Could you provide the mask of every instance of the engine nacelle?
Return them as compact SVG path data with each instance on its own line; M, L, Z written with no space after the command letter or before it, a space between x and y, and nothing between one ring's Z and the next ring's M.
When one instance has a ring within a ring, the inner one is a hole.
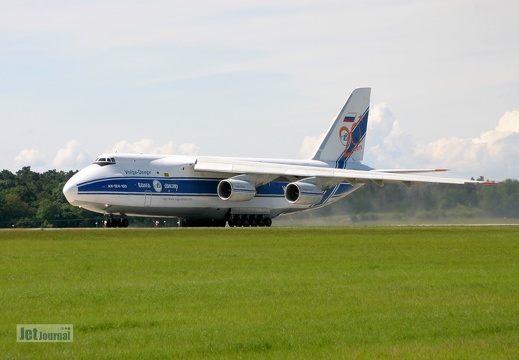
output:
M241 179L233 178L229 178L219 182L217 189L218 196L223 200L228 201L245 201L250 200L255 197L256 193L255 185L247 181Z
M288 202L293 204L304 205L309 205L318 203L322 199L323 195L323 191L321 187L314 184L304 182L300 181L296 181L298 182L289 183L285 190L285 196Z

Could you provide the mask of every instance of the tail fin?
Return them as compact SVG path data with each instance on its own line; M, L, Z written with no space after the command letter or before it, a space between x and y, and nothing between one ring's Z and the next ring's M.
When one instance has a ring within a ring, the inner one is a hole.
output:
M327 162L336 162L336 168L346 168L348 160L358 162L362 161L363 157L365 140L367 129L368 116L370 103L370 88L358 88L353 91L329 129L327 134L312 158L314 160L319 160Z

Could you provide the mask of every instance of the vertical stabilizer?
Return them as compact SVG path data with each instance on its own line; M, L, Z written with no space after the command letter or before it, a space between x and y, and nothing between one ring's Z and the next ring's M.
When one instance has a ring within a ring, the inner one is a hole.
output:
M364 151L370 101L371 88L358 88L353 91L336 118L333 122L324 139L316 151L312 159L328 162L336 162L336 168L346 168L347 162L352 161L358 162L362 161Z

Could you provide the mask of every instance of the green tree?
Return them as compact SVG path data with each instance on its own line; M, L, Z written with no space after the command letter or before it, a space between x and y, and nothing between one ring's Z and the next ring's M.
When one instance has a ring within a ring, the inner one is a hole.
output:
M55 227L57 221L61 220L62 216L62 209L59 203L55 201L51 200L47 198L43 198L39 201L39 205L36 214L36 219L42 224L41 227Z

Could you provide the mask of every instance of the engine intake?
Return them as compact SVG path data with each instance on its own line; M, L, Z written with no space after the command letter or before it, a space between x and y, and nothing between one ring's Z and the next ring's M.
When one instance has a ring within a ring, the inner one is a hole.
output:
M241 179L233 178L229 178L219 182L217 189L218 196L223 200L228 201L245 201L250 200L255 197L256 193L255 185L247 181Z
M323 191L321 187L314 184L299 181L288 184L285 190L285 196L288 202L293 204L304 205L308 205L315 204L322 200L323 195Z

